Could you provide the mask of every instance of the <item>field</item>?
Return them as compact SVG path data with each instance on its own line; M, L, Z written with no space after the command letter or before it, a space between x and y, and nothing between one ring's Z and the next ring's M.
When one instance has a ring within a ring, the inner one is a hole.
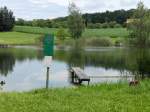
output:
M0 32L0 44L4 44L15 45L33 45L38 43L39 42L39 38L42 36L38 34L21 33L22 32Z
M13 30L13 32L0 32L0 44L20 45L35 45L39 44L39 41L43 34L52 34L56 35L56 34L58 30L57 28L41 28L37 27L19 26L15 26ZM86 41L87 43L87 45L99 45L104 43L104 47L106 45L113 45L118 41L124 42L123 41L125 40L129 33L125 28L109 28L107 29L86 29L82 36ZM67 29L65 29L67 42L69 43L70 39L72 41L68 33L67 34ZM55 43L61 44L63 42L59 40L57 37ZM64 43L66 43L65 41ZM69 39L69 42L68 40Z
M84 33L83 32L83 37L114 37L112 38L119 37L127 37L129 33L125 28L108 28L106 29L86 29ZM56 34L58 30L57 28L42 28L36 27L20 26L15 26L14 29L14 31L21 32L29 33L42 34L52 34L50 33ZM67 32L67 29L64 30Z
M17 32L29 33L36 34L56 34L56 33L58 29L54 28L44 28L36 27L22 26L15 26L13 30Z
M149 106L150 98L150 89L149 80L144 80L146 81L141 82L139 86L135 87L129 87L127 83L125 83L109 84L104 83L104 84L87 87L82 86L82 87L66 89L56 89L44 90L46 89L39 90L35 90L31 92L15 93L0 93L0 112L10 112L8 111L15 112L149 112L150 110L150 104Z

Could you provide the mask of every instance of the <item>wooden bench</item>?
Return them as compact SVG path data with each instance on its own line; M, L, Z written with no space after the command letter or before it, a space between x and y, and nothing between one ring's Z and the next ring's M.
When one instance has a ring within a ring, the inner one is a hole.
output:
M80 84L84 81L87 81L89 86L90 79L84 72L81 68L77 67L73 67L72 69L71 67L71 74L74 76L72 77L76 79L77 79L79 84ZM74 80L75 79L73 79L73 80Z

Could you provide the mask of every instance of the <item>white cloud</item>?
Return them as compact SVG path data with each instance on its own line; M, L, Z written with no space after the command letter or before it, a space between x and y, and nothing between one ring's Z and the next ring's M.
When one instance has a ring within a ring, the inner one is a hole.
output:
M69 1L67 0L29 0L31 3L39 5L47 5L53 3L51 4L56 4L61 6L65 6L68 5Z
M79 7L83 13L90 12L88 13L95 12L102 12L107 10L111 10L124 9L128 9L135 8L138 2L142 0L1 0L1 2L0 6L7 6L11 9L12 9L16 17L19 18L31 19L35 18L53 18L57 17L66 16L68 11L67 10L69 2L73 1ZM143 0L146 6L150 8L150 0Z

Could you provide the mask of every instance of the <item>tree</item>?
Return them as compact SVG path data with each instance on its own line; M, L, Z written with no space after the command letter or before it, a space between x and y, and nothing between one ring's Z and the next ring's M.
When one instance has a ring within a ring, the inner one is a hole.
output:
M145 7L143 3L141 2L139 2L137 8L134 13L132 20L128 25L128 28L131 32L129 38L130 36L130 40L131 40L137 45L135 46L144 47L148 45L148 43L149 39L150 41L150 11L146 8Z
M12 11L7 9L7 7L4 7L0 8L0 31L10 31L13 27L15 23L15 17L13 16L13 12Z
M84 22L82 18L82 15L80 11L76 6L74 3L71 3L69 6L68 10L69 8L68 26L68 28L71 35L74 39L76 39L80 38L83 32L85 27Z

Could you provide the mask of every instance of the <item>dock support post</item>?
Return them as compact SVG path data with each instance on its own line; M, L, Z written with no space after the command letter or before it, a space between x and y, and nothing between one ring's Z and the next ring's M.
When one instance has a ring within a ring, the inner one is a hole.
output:
M49 69L51 68L47 67L47 71L46 82L46 89L48 89L49 85Z

